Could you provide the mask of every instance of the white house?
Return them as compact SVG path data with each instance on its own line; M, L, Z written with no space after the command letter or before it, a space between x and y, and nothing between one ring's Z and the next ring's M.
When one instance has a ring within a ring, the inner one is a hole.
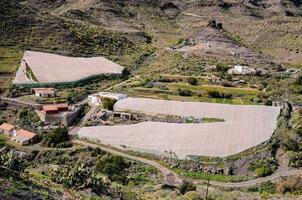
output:
M228 72L230 74L244 74L242 75L249 74L255 74L256 72L257 71L253 68L251 68L247 66L235 65L234 67L229 69Z
M37 136L36 134L26 130L20 129L22 130L19 130L15 133L11 139L12 140L15 142L20 143L22 145L26 145L30 144L34 142Z
M90 105L97 105L97 106L101 104L102 97L103 98L108 98L118 100L116 101L127 98L127 94L116 93L104 92L98 92L100 93L96 93L88 96L88 101Z
M35 95L40 97L43 98L48 98L55 97L55 93L54 88L33 88L32 90Z
M3 123L0 127L0 133L8 135L12 135L14 131L15 127L16 126L7 123Z

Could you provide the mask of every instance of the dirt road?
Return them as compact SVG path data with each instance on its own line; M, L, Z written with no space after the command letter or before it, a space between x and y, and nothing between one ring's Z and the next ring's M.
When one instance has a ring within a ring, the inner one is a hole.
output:
M166 167L159 164L158 162L139 157L134 156L109 148L80 140L73 140L74 143L80 144L85 146L89 146L94 148L98 147L104 151L116 155L121 156L125 158L137 161L154 167L163 174L164 177L167 184L173 186L177 187L185 180L189 180L196 184L204 184L207 182L204 180L195 180L197 179L192 180L182 177ZM246 181L239 182L233 183L229 182L223 183L225 182L210 181L210 185L219 187L232 188L243 188L252 186L268 181L274 181L282 177L292 176L297 175L302 175L302 170L300 169L289 169L291 170L277 172L269 176Z
M182 183L182 179L174 172L165 167L164 167L155 161L150 160L143 158L130 155L119 151L102 146L79 140L75 139L77 140L73 140L74 143L80 144L85 146L89 146L94 148L98 147L102 150L115 155L121 156L128 159L144 163L145 164L152 166L159 170L163 175L165 179L166 184L173 186L178 186Z

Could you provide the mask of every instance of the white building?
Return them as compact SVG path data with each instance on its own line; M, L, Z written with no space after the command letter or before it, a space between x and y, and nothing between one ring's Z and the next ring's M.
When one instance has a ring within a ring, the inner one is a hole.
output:
M257 71L253 68L251 68L247 66L235 65L234 67L228 70L228 73L231 74L244 74L242 75L249 74L255 74L256 72Z
M125 94L118 93L102 92L98 92L100 93L96 93L88 96L88 101L90 105L95 105L99 106L102 102L101 103L102 98L108 98L118 100L116 101L127 98L127 95Z
M50 98L55 97L55 92L54 88L33 88L32 90L35 95L40 97L43 98Z

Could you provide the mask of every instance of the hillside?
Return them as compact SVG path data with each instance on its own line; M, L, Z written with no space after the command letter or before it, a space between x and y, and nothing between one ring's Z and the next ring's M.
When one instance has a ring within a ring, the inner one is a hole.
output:
M68 1L56 0L48 1L26 0L5 0L0 3L2 14L0 18L1 26L0 34L1 38L0 45L16 45L24 49L43 49L64 54L83 55L104 55L120 61L124 64L131 65L141 57L132 50L139 48L143 52L149 52L154 47L160 49L174 44L178 39L187 37L202 30L213 19L222 24L223 28L229 33L232 38L243 45L273 57L279 61L299 66L302 61L301 49L302 44L301 1L287 0L272 1L268 0L254 1L246 1L224 0L214 1L210 0L204 1L192 0L188 1L178 0L157 0L143 1L137 0L117 1L76 0Z
M164 199L187 200L216 199L301 199L302 189L302 57L302 0L0 0L0 126L0 168L0 199L116 199L135 200ZM21 129L34 132L24 141ZM12 84L12 80L22 74L20 84ZM39 89L33 87L52 87Z

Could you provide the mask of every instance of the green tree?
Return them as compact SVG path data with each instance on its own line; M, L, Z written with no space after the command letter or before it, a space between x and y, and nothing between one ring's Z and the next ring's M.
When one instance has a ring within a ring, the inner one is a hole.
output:
M59 144L65 143L70 140L68 133L68 128L66 127L61 127L57 128L50 133L46 135L44 141L47 146L52 147L56 147L63 146Z
M192 96L193 94L194 93L190 90L186 89L180 89L179 87L178 92L178 94L181 96Z
M96 171L104 174L107 175L110 180L115 182L119 182L124 184L128 182L127 177L127 170L130 166L130 163L129 163L123 158L119 156L108 156L102 159L98 162L96 167Z
M188 83L191 85L197 85L198 81L195 77L189 77L188 79Z
M190 191L196 191L196 187L192 182L184 181L180 187L180 189L179 189L181 194L183 194L183 195Z
M102 100L102 107L105 109L109 110L113 110L114 105L116 102L116 100L115 99L107 98L102 98L101 102Z

